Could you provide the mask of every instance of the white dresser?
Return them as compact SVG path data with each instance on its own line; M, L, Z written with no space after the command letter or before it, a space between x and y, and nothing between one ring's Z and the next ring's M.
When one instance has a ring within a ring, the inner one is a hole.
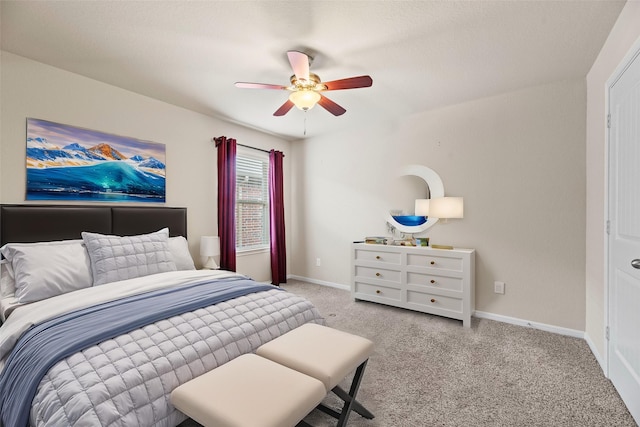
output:
M463 249L445 250L426 247L410 247L356 243L352 245L352 274L351 292L354 300L364 300L462 320L464 327L470 327L472 314L475 308L474 284L475 280L475 251L471 249Z

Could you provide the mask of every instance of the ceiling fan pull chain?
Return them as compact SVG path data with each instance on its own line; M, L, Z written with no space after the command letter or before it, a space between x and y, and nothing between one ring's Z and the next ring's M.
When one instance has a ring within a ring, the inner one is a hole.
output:
M307 114L307 110L305 110L304 113L304 130L303 135L306 136L306 132L307 128L306 129Z

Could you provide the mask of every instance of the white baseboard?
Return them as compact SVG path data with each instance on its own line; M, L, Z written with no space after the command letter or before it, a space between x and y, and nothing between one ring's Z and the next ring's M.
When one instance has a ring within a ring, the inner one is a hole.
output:
M310 283L339 289L343 290L350 291L350 286L348 285L339 284L331 282L323 281L295 275L288 275L287 278L298 280Z
M608 374L605 361L602 357L602 356L598 351L596 347L588 334L588 333L585 332L584 337L585 340L589 346L590 349L596 360L599 364L606 378L608 378Z
M582 331L545 324L512 317L479 311L475 311L474 317L481 318L527 327L528 327L554 333L583 339L585 338L585 333Z
M589 347L603 370L605 365L601 356L591 340L584 331L576 330L527 320L480 311L475 311L474 317L497 321L541 330L562 335L578 338L586 340ZM291 279L298 280L314 284L350 291L350 285L339 284L295 275L286 276Z

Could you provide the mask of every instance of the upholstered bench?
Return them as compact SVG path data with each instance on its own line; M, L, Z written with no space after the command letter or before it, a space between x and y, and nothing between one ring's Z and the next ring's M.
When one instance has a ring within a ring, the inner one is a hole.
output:
M270 360L317 379L323 383L327 393L332 390L345 404L340 412L320 404L317 408L338 419L338 427L344 427L352 410L370 420L375 416L357 402L355 398L368 360L373 351L373 343L368 339L331 328L315 324L305 324L263 345L257 349L256 354ZM346 378L353 370L355 372L348 394L338 384Z
M326 397L326 389L321 381L254 354L244 354L176 388L171 395L171 403L182 412L206 427L290 427L307 424L301 421L311 411Z

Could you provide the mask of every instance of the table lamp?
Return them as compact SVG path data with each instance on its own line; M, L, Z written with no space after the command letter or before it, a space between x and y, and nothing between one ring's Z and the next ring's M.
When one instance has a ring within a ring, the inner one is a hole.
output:
M200 244L200 256L208 258L203 266L204 269L218 269L219 267L215 261L213 257L220 255L220 244L218 236L202 236Z
M456 218L464 218L463 213L464 209L462 197L442 197L438 198L430 199L429 210L429 215L433 217L441 219L445 222L449 219Z

